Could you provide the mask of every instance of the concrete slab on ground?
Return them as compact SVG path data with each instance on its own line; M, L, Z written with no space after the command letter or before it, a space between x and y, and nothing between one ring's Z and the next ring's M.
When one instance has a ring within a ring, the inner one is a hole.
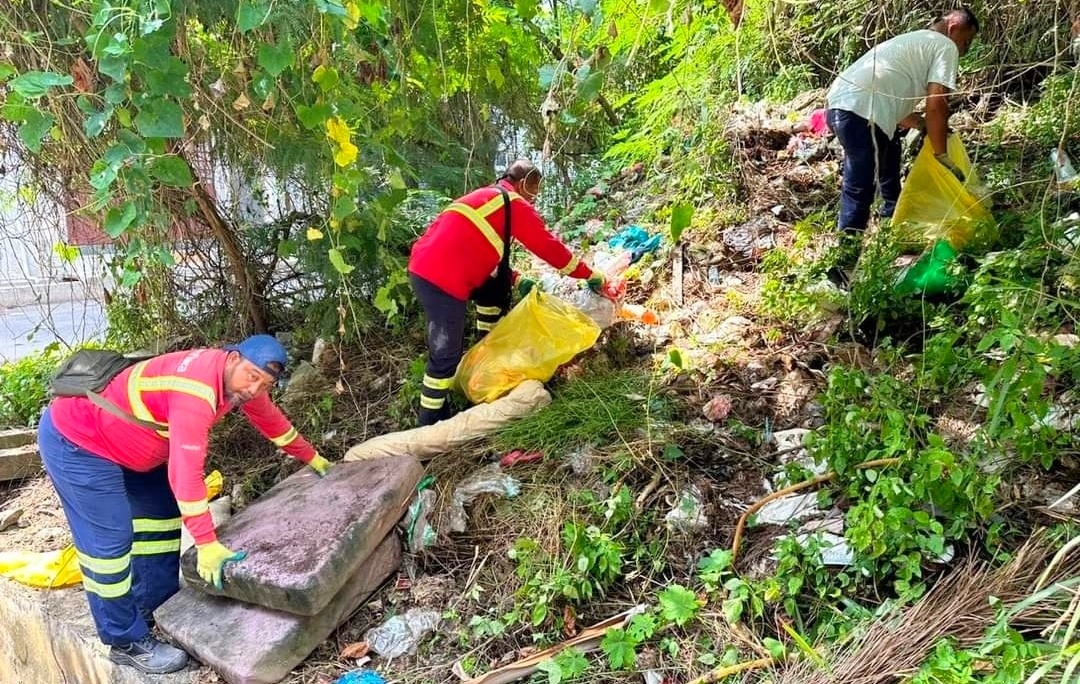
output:
M217 590L200 580L196 571L196 549L191 549L182 556L181 566L185 579L199 590L299 615L314 615L322 611L382 541L405 512L424 470L417 460L409 455L369 461L335 464L322 480L307 467L273 487L267 494L235 515L218 533L219 540L230 549L248 552L245 560L225 565L223 590Z
M281 680L298 665L370 596L384 581L395 573L401 558L400 541L392 534L382 541L359 570L355 572L321 612L313 616L300 616L226 598L210 596L189 586L172 597L154 613L159 627L186 650L218 673L230 684L270 684Z
M36 430L29 428L14 428L10 429L0 430L0 449L5 449L18 447L36 443L37 439Z
M0 577L0 682L36 684L195 684L196 672L191 666L185 671L171 675L143 675L131 668L117 665L107 659L108 648L97 638L84 593L80 588L48 590L36 590Z
M0 449L0 482L32 477L40 473L42 469L42 464L37 444L28 444L23 446L4 449Z

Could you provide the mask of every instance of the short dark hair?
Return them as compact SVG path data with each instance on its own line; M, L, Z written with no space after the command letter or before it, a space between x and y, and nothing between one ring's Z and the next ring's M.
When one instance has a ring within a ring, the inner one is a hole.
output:
M512 162L507 168L502 177L516 183L534 177L538 180L542 180L542 172L535 166L531 160L523 158L519 158Z
M957 18L962 24L970 27L977 33L979 29L979 21L973 12L965 6L944 12L939 19L937 23L942 23L953 17Z

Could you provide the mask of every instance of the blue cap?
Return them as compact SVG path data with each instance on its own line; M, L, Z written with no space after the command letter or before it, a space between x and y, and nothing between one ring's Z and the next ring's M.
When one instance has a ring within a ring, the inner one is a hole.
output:
M227 351L237 351L246 360L277 379L284 373L287 361L287 353L283 345L274 336L263 334L257 334L249 337L238 344L230 345L223 348Z

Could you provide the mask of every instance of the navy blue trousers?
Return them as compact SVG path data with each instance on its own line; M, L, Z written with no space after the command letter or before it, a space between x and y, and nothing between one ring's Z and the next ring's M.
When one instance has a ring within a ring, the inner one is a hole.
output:
M457 299L426 279L410 273L410 283L425 313L428 351L428 358L422 383L418 421L421 426L431 425L450 416L446 400L458 365L463 355L467 301ZM476 327L479 338L485 335L502 316L501 301L507 293L494 277L471 294L470 299L476 303Z
M39 446L44 466L57 491L72 534L88 600L99 638L108 645L122 645L141 639L149 633L146 617L178 590L180 531L180 514L168 481L166 465L144 473L129 470L77 446L59 434L47 409L41 419L38 431Z
M857 114L845 110L829 109L826 113L827 122L844 149L844 155L839 223L840 230L847 232L860 232L866 229L876 189L880 191L882 202L880 213L882 217L892 217L901 188L901 135L896 131L891 141L882 129Z

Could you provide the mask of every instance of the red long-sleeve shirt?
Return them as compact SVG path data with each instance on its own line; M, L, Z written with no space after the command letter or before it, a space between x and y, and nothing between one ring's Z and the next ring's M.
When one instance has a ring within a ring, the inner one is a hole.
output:
M482 285L498 266L504 235L504 213L502 196L495 187L487 186L473 191L457 200L446 210L439 214L424 234L413 246L408 267L409 271L432 283L455 298L466 300L474 290ZM514 193L512 184L506 179L498 183L511 194L511 236L533 253L564 274L577 278L589 278L593 272L589 265L575 257L564 244L547 230L544 222L530 203ZM459 205L478 211L478 217L491 231L479 229L476 222L460 210Z
M156 431L122 420L83 397L58 397L51 405L52 420L61 434L80 447L131 470L145 472L167 463L169 481L185 524L198 545L217 539L208 508L204 472L210 428L233 407L224 392L224 370L228 352L218 349L196 349L165 354L125 369L99 393L121 409L141 419L166 424L168 429ZM291 456L304 463L310 462L316 451L296 430L266 394L239 405L247 419L265 436Z

